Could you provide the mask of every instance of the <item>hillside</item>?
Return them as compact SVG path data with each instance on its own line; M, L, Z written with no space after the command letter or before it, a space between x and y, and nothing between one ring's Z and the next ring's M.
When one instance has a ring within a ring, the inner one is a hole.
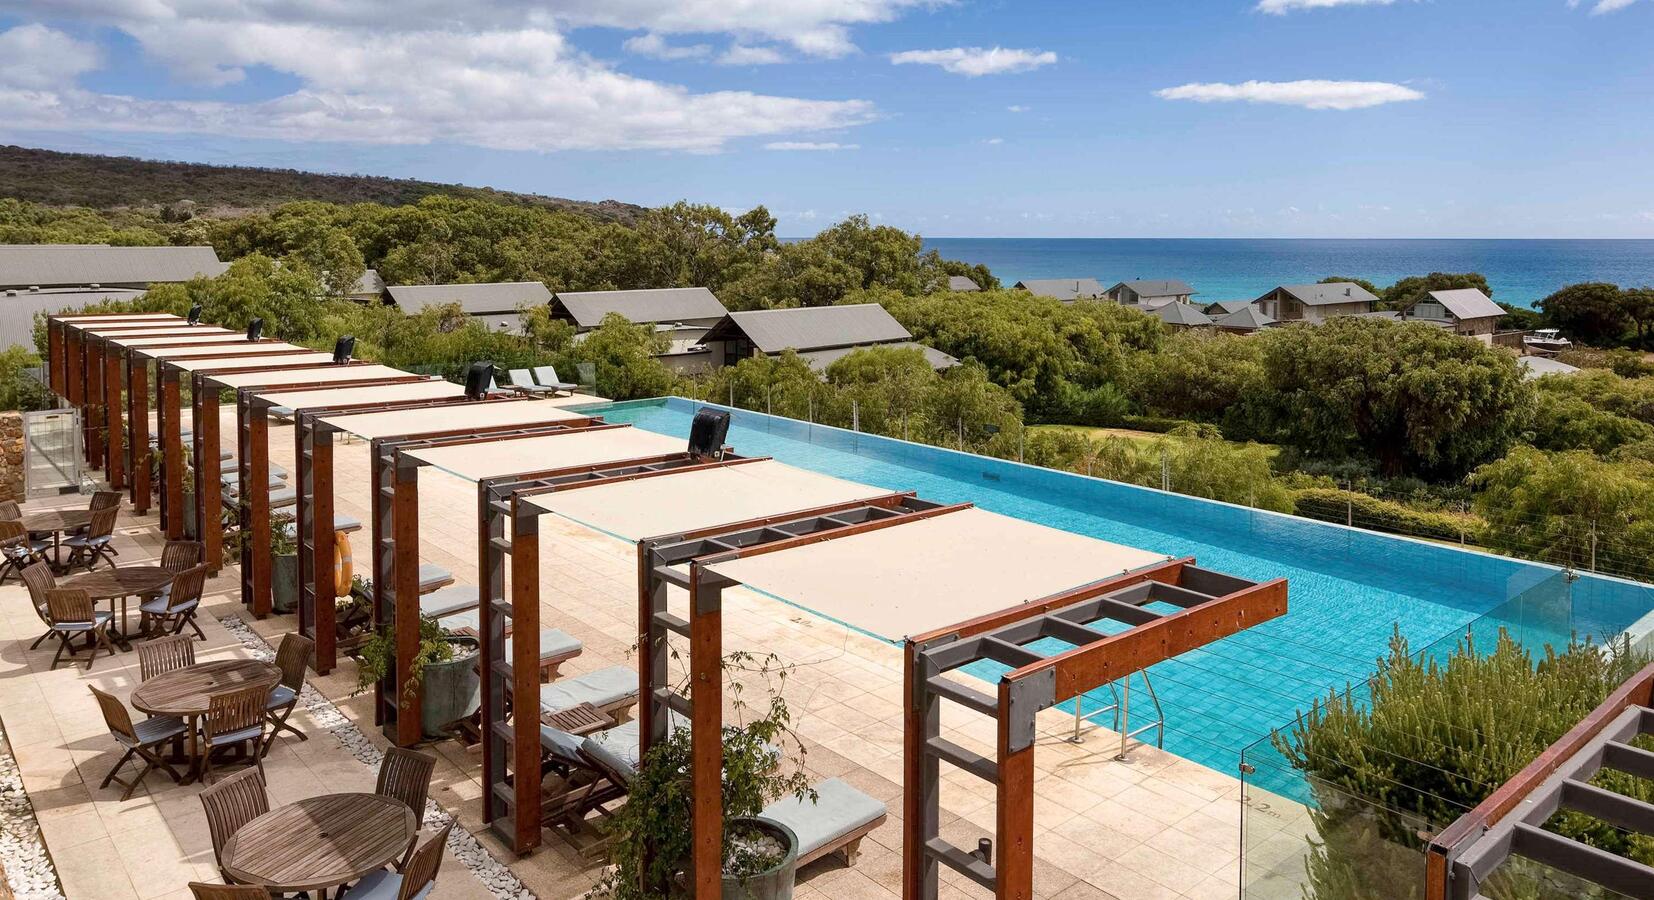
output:
M199 208L229 211L260 208L298 200L315 200L336 203L370 202L388 205L410 204L432 195L482 198L498 202L565 209L605 220L631 222L644 208L612 200L591 202L414 180L358 175L325 174L283 169L211 165L60 152L0 145L0 195L55 206L83 206L101 209L120 207L157 207L189 200Z

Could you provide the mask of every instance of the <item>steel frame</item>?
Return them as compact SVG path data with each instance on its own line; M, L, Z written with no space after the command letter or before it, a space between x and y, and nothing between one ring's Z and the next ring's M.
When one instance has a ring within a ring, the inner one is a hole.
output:
M1654 667L1653 663L1637 673L1580 722L1481 803L1440 832L1426 847L1425 900L1476 900L1486 879L1512 856L1525 857L1631 898L1654 898L1654 867L1572 840L1542 828L1545 821L1558 811L1569 810L1590 816L1616 827L1644 835L1654 834L1654 805L1588 784L1604 768L1654 780L1654 754L1630 745L1637 736L1654 734Z

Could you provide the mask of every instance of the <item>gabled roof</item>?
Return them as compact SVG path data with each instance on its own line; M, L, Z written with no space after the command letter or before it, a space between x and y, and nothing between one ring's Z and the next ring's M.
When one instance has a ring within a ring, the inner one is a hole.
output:
M1190 327L1209 326L1213 324L1213 320L1198 308L1190 304L1178 302L1163 305L1149 311L1168 324Z
M1258 329L1275 324L1275 320L1265 314L1255 306L1248 304L1242 308L1230 313L1216 317L1214 321L1215 325L1221 328L1240 329Z
M1305 304L1311 306L1345 304L1358 302L1377 303L1380 299L1354 282L1336 282L1320 284L1286 285L1280 286L1277 290L1285 291Z
M911 334L880 305L870 304L759 310L730 313L706 333L703 342L733 339L744 335L757 349L766 354L778 353L787 349L802 351L906 341L911 339Z
M948 286L950 291L967 292L977 292L982 289L974 280L966 276L958 275L950 275L948 281Z
M938 350L910 341L880 344L876 346L888 348L907 349L917 349L921 351L932 368L939 371L960 365L958 360ZM814 370L823 371L834 362L851 353L864 348L860 347L840 347L827 349L799 352L798 356L806 362Z
M1579 372L1580 368L1547 357L1537 356L1526 356L1520 358L1519 363L1524 371L1524 379L1530 380L1549 375L1571 375Z
M725 315L728 311L709 289L702 287L556 293L552 302L553 315L570 317L579 328L597 327L608 313L617 313L634 323L668 323L699 319L715 319Z
M99 245L0 245L0 287L50 287L184 282L199 276L215 277L227 268L210 246L163 247L134 247Z
M1080 278L1078 279L1039 279L1019 281L1013 286L1039 296L1050 297L1061 300L1092 299L1101 297L1106 293L1096 278Z
M1253 306L1254 300L1222 300L1214 301L1204 304L1203 309L1208 315L1218 316L1230 314Z
M458 303L467 314L492 313L514 313L521 307L550 303L551 294L542 282L524 282L430 285L393 285L385 288L389 300L411 315L432 306Z
M1188 283L1180 280L1138 280L1119 283L1109 289L1110 293L1126 286L1143 298L1151 298L1190 295L1196 293Z
M382 295L386 289L386 284L375 268L366 268L363 273L350 290L350 294L365 294Z
M1439 303L1456 319L1462 320L1504 316L1505 311L1477 288L1430 291L1427 297Z

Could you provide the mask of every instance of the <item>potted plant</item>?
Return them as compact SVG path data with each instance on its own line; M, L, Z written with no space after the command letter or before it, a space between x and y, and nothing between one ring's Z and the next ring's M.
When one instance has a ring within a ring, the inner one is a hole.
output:
M270 516L272 564L271 579L274 612L288 614L298 607L298 548L296 519L291 513L279 512Z
M372 601L372 583L358 574L352 578L352 585L348 594L335 599L335 631L340 649L352 652L366 640L372 631L371 617Z
M420 616L420 647L412 662L407 678L400 687L402 696L398 705L406 707L419 700L423 733L432 738L442 737L449 726L472 715L480 706L480 675L477 671L476 659L481 649L475 637L450 634L432 617ZM360 694L387 678L395 666L396 642L394 625L387 625L372 632L358 649L358 685L355 693Z
M735 652L724 659L725 682L758 680L765 685L767 697L760 707L750 703L739 688L730 690L736 722L724 725L722 805L724 815L722 874L723 900L791 900L799 840L787 826L759 815L767 805L784 796L816 799L803 766L804 749L791 729L791 714L782 693L787 671L773 655L761 658ZM616 900L640 900L687 896L693 836L684 824L692 819L691 740L688 728L678 728L645 755L636 778L629 785L628 802L609 819L608 830L613 839L611 869L599 887Z

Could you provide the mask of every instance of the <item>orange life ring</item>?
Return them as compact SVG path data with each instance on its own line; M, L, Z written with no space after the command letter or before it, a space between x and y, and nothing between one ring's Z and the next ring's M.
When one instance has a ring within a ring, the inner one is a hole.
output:
M340 531L334 534L334 558L335 597L349 596L353 580L353 563L352 550L348 533Z

